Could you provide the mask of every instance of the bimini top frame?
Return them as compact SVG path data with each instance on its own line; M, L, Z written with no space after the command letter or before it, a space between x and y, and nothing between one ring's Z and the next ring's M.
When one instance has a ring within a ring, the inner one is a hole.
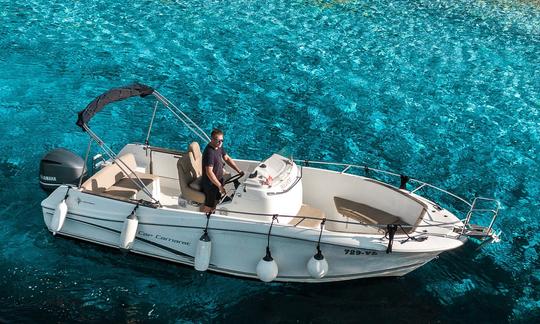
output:
M108 157L114 161L125 175L141 190L152 199L152 202L160 204L146 187L142 181L131 168L119 158L112 149L108 146L92 131L88 125L89 121L108 104L130 98L139 96L143 98L152 95L157 99L152 116L145 144L148 145L148 138L149 138L158 103L160 103L172 112L172 114L182 122L185 126L206 143L211 140L206 133L192 120L182 111L157 91L151 87L143 84L136 83L126 86L112 89L100 95L88 104L86 108L78 112L78 118L76 124L90 136L91 140L95 141ZM85 165L88 158L88 154L90 147L90 143L85 161Z

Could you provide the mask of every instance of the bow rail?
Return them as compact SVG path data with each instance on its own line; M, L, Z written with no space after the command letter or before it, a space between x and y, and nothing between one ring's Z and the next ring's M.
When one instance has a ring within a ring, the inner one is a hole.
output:
M409 192L414 193L423 188L428 187L448 195L458 200L466 205L470 208L472 207L472 203L461 197L446 190L426 182L416 179L407 177L403 175L390 171L375 168L364 165L359 165L344 163L305 160L295 159L294 161L297 163L303 163L304 166L309 167L310 164L324 165L331 166L337 166L344 167L342 171L338 171L341 173L346 173L352 169L358 169L363 170L366 174L370 171L387 175L395 177L400 178L406 177L408 182L413 182L419 185ZM404 187L399 189L405 189Z
M446 190L426 182L417 179L411 178L405 175L364 165L360 165L344 163L295 159L294 161L306 167L313 165L319 165L339 167L344 168L339 173L346 173L356 169L364 171L367 178L370 172L378 173L393 177L400 178L401 182L399 189L406 190L406 183L413 183L417 185L414 189L408 191L413 194L424 188L430 188L441 193L449 196L464 204L468 209L465 218L462 218L463 226L458 229L461 235L472 237L482 240L487 239L497 241L500 239L501 232L497 233L493 233L493 226L498 215L500 207L500 202L496 199L480 197L475 197L472 202L467 201L466 199ZM491 219L488 226L482 226L470 223L474 214L491 213ZM494 204L487 208L482 208L478 207L479 203L489 203Z

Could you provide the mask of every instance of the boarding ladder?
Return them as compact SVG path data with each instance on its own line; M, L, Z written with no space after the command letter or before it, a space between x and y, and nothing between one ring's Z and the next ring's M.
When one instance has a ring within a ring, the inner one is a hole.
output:
M475 197L471 205L463 224L460 235L464 235L468 237L477 239L481 241L490 240L497 242L499 241L501 232L497 233L493 232L493 225L498 215L500 207L499 201L489 198L479 197ZM488 227L470 223L473 215L484 214L486 213L491 214L491 220Z

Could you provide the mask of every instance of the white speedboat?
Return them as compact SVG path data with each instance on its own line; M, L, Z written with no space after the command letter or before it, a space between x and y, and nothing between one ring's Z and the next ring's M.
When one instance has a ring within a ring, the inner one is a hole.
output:
M91 136L85 161L63 149L51 151L41 162L40 181L42 187L55 190L41 203L46 226L54 234L63 235L144 255L193 266L200 271L206 270L247 278L258 278L264 281L301 282L328 282L370 277L404 275L437 257L440 253L461 247L471 236L483 241L497 241L499 236L492 230L498 211L498 201L477 197L472 203L432 185L401 175L358 165L295 160L275 153L263 161L235 160L246 175L231 175L226 185L227 195L210 215L199 211L205 195L199 189L198 180L202 173L200 144L205 144L210 139L189 117L157 91L145 85L135 84L128 87L113 89L98 97L79 113L78 125ZM88 126L88 121L108 103L136 96L155 98L155 104L145 144L126 144L118 153L113 152ZM162 106L166 108L197 136L198 142L186 143L186 152L148 145L156 109ZM448 210L419 194L428 187L466 205L468 213L461 219ZM102 148L109 158L97 156L92 159L92 172L87 172L86 165L92 140ZM381 172L402 181L398 187L367 177ZM469 220L479 212L492 215L478 217L490 224L486 226L472 225ZM353 170L366 172L366 176L361 176Z

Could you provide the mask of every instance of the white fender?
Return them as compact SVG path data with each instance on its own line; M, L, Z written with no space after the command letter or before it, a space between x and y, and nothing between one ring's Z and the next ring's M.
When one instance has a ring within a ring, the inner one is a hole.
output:
M204 233L200 238L198 242L196 247L195 260L194 266L197 271L206 271L209 266L211 254L211 240L208 234Z
M135 238L138 226L138 219L134 212L126 218L124 222L122 231L120 235L120 242L119 247L123 249L131 249L133 243Z
M328 272L328 263L322 254L319 253L310 258L310 259L307 264L307 270L308 272L311 276L312 277L316 279L320 279L324 277Z
M68 210L67 205L65 199L63 199L57 206L54 212L50 225L50 230L52 231L53 235L57 235L55 234L60 231L63 226L67 213Z
M256 270L258 278L264 282L270 282L274 280L277 276L278 274L278 268L277 264L271 256L267 255L260 260L257 265Z

